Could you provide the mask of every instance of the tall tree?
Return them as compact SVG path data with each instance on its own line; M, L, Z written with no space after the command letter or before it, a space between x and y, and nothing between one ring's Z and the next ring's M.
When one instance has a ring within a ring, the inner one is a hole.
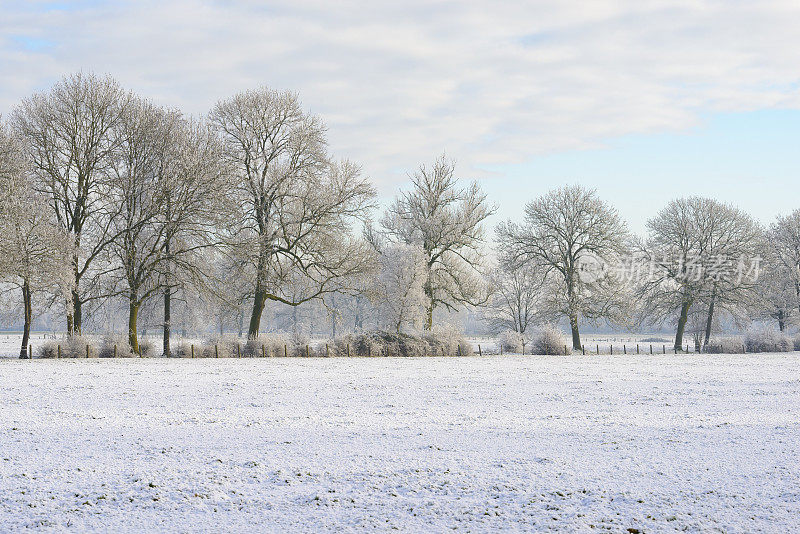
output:
M369 254L366 244L352 236L351 226L356 218L365 217L375 194L370 184L360 176L360 168L349 162L333 162L327 153L324 126L318 117L303 112L296 94L263 89L244 92L218 103L210 114L210 120L224 140L226 157L234 170L238 196L233 200L243 207L239 245L247 252L253 284L253 303L247 336L253 338L258 335L265 303L270 300L295 306L334 291L337 281L362 271ZM292 283L302 279L303 294L289 290Z
M787 216L778 217L776 222L769 229L769 241L772 254L785 271L786 276L790 277L794 287L796 299L795 303L800 311L800 208Z
M578 324L584 319L595 322L602 320L623 321L626 317L628 300L624 286L612 270L602 267L615 264L627 250L629 237L628 230L615 209L599 199L594 191L578 186L566 186L549 192L528 204L525 209L525 218L522 225L508 222L498 226L498 236L504 251L509 255L511 261L518 266L531 265L541 269L549 290L544 307L553 318L566 317L570 325L574 350L582 349ZM586 266L597 267L590 272Z
M71 265L73 276L70 310L67 314L67 332L81 334L83 305L104 295L97 293L105 268L97 266L111 240L109 233L110 217L101 191L109 179L108 169L118 144L115 127L123 116L132 97L112 78L80 73L62 78L50 91L36 94L24 100L13 114L12 123L18 135L24 140L35 178L35 189L46 195L59 224L71 237L74 244Z
M69 242L65 233L58 226L44 196L31 189L27 174L28 168L26 158L20 143L12 137L4 126L0 123L0 237L0 280L21 292L23 313L23 331L20 358L27 357L30 334L34 313L34 296L38 294L63 295L69 286L70 271L63 258L70 255Z
M463 304L479 305L486 302L488 297L481 275L484 236L483 223L496 209L487 202L486 196L475 182L464 188L459 188L455 174L455 165L443 155L431 166L422 165L412 177L412 189L399 195L386 212L381 222L383 229L391 241L419 247L424 254L426 274L424 289L427 299L425 329L431 330L434 310L440 305L451 311Z

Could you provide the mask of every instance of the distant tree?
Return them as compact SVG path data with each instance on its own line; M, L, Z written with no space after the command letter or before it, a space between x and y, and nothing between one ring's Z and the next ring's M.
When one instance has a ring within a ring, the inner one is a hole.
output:
M21 144L0 123L0 280L21 291L24 321L20 357L27 357L30 334L34 313L34 296L38 294L63 295L68 291L70 276L69 263L63 260L71 254L69 241L64 231L59 228L45 197L31 188L27 173L29 169Z
M295 305L320 297L334 290L339 279L357 274L363 269L368 252L366 244L353 237L351 230L354 219L365 217L375 194L371 185L360 176L360 168L349 162L332 162L326 150L324 127L319 118L303 112L295 94L262 89L241 93L217 104L210 114L210 120L224 140L226 158L235 172L236 196L230 200L242 206L241 230L238 243L248 254L249 272L253 285L253 303L247 335L252 338L258 336L264 304L269 300ZM290 296L288 284L302 278L306 293Z
M625 286L611 269L603 269L607 265L615 265L627 251L629 236L627 228L615 209L599 199L594 191L578 186L566 186L549 192L526 205L524 223L520 225L510 222L499 225L497 231L500 244L512 264L520 267L528 265L540 270L545 278L547 291L543 309L553 319L564 317L568 319L572 333L573 349L581 350L579 326L581 319L596 322L600 320L623 321L627 317L629 301Z
M46 195L59 224L74 242L71 264L73 275L70 310L67 314L67 332L81 334L83 305L106 296L98 292L106 266L98 265L112 239L109 235L110 215L102 191L111 178L108 169L119 142L115 128L124 115L132 96L122 89L114 79L79 73L63 78L48 92L38 93L24 100L13 114L12 123L17 134L24 140L34 178L34 189Z
M391 329L399 333L407 326L414 330L421 328L428 300L424 290L427 275L424 251L415 245L393 244L381 251L379 258L380 266L375 285L375 303L381 317Z
M488 204L486 196L474 182L465 189L459 188L456 180L454 163L443 155L430 167L422 165L412 177L412 187L410 191L401 193L387 211L381 222L384 231L392 242L419 247L424 254L426 274L424 289L427 299L425 329L430 330L433 325L433 312L439 305L453 311L458 305L467 304L473 305L484 304L489 297L482 283L481 272L483 260L482 247L484 240L483 223L496 209Z
M784 331L797 315L797 296L794 276L784 265L773 257L767 257L765 261L754 292L756 296L750 306L753 316L758 319L768 319L776 321L780 331Z
M526 263L522 265L516 265L506 258L501 258L496 269L491 270L488 276L491 290L491 297L484 314L493 332L498 333L508 329L521 334L525 334L529 327L535 324L542 315L541 305L546 292L545 287L547 280L539 266L532 263Z

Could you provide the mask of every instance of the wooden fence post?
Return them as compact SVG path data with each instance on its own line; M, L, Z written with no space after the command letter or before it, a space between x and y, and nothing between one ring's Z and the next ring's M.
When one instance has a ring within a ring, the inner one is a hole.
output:
M627 345L623 344L623 351L624 355L627 355L627 351L626 346Z
M195 358L194 344L192 344L190 345L191 349L191 358Z
M114 352L113 354L114 358L117 358L117 344L114 344Z
M306 346L306 357L310 357L309 351L309 347L307 344Z
M613 345L610 345L610 355L613 355Z
M564 354L567 355L567 346L565 343L564 348Z
M88 359L90 356L90 349L89 344L86 344L86 358Z
M482 353L480 344L478 344L479 356L482 356Z
M30 342L28 345L28 349L29 359L33 359L32 354L32 345Z
M215 344L214 348L215 350L215 358L217 358L219 357L218 348L218 344Z
M329 348L329 346L326 342L326 357L330 357Z
M241 345L238 341L237 343L237 357L240 358L241 358Z
M265 356L265 347L263 343L261 345L261 350L262 358L266 357Z
M346 351L347 357L350 357L350 346L348 343L346 346Z
M61 346L62 345L58 344L57 349L57 358L60 359L61 357Z
M286 343L284 346L284 356L287 357L288 357L288 349Z
M585 346L583 343L581 347L582 353L582 355L585 355Z

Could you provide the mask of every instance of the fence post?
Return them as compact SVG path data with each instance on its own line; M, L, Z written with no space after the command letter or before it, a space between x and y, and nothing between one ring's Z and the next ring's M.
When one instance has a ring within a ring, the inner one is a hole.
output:
M482 356L482 353L480 344L478 344L479 356L483 357Z
M567 346L565 343L564 348L564 354L567 355Z
M114 344L114 358L117 358L117 344Z
M90 349L89 344L86 344L86 356L87 360L90 356Z
M32 359L32 344L30 343L29 342L28 347L29 359Z
M217 358L219 357L218 352L218 346L216 343L214 347L215 351L215 358Z
M284 356L287 357L288 357L288 349L286 343L284 346Z
M329 351L329 346L326 342L326 357L329 357L330 356Z
M307 344L306 346L306 357L310 357L309 351L309 347Z
M610 355L613 355L613 345L610 345Z
M265 347L263 343L262 342L261 348L262 358L266 357L265 356Z
M582 344L581 348L582 352L582 355L585 355L585 345Z
M61 357L61 346L62 345L58 344L57 349L57 358L60 359Z
M241 345L238 341L237 343L237 357L240 358L241 358Z
M350 357L350 347L349 342L346 346L346 349L347 357Z
M190 345L191 351L191 358L195 358L194 344L192 344Z
M652 356L653 352L653 347L651 343L650 345L650 353Z
M637 356L640 352L639 351L639 344L637 344L636 346Z
M596 354L599 355L599 344L597 344L596 347Z

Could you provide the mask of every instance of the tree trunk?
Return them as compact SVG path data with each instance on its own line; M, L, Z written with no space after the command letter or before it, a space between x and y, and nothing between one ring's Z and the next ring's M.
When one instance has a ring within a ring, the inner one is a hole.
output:
M171 288L167 287L164 292L164 311L163 334L163 355L166 357L170 357L171 353L170 341L171 333Z
M129 343L132 350L135 354L139 354L139 348L137 332L137 323L140 304L134 295L131 295L129 303Z
M427 331L431 331L433 323L433 316L434 306L433 299L430 299L429 305L426 308L426 316L424 328Z
M571 314L569 318L570 325L572 334L573 349L577 350L581 350L581 342L580 338L579 329L578 318L576 314Z
M778 317L777 317L779 324L779 329L782 333L785 329L785 314L783 310L778 311Z
M22 290L23 296L24 318L24 322L22 342L20 354L20 359L28 358L28 348L32 318L32 303L30 286L27 280L23 284Z
M267 298L266 291L258 287L255 293L253 305L248 331L248 339L257 339L259 334L261 318Z
M684 300L682 305L677 328L674 349L678 351L682 350L683 342L683 336L688 319L688 315L692 302L691 300Z
M705 331L704 346L708 345L710 338L711 333L715 302L716 294L716 286L712 292L712 293L708 311L706 326Z
M82 335L82 303L78 294L77 290L72 290L73 304L73 321L72 334L78 336Z

